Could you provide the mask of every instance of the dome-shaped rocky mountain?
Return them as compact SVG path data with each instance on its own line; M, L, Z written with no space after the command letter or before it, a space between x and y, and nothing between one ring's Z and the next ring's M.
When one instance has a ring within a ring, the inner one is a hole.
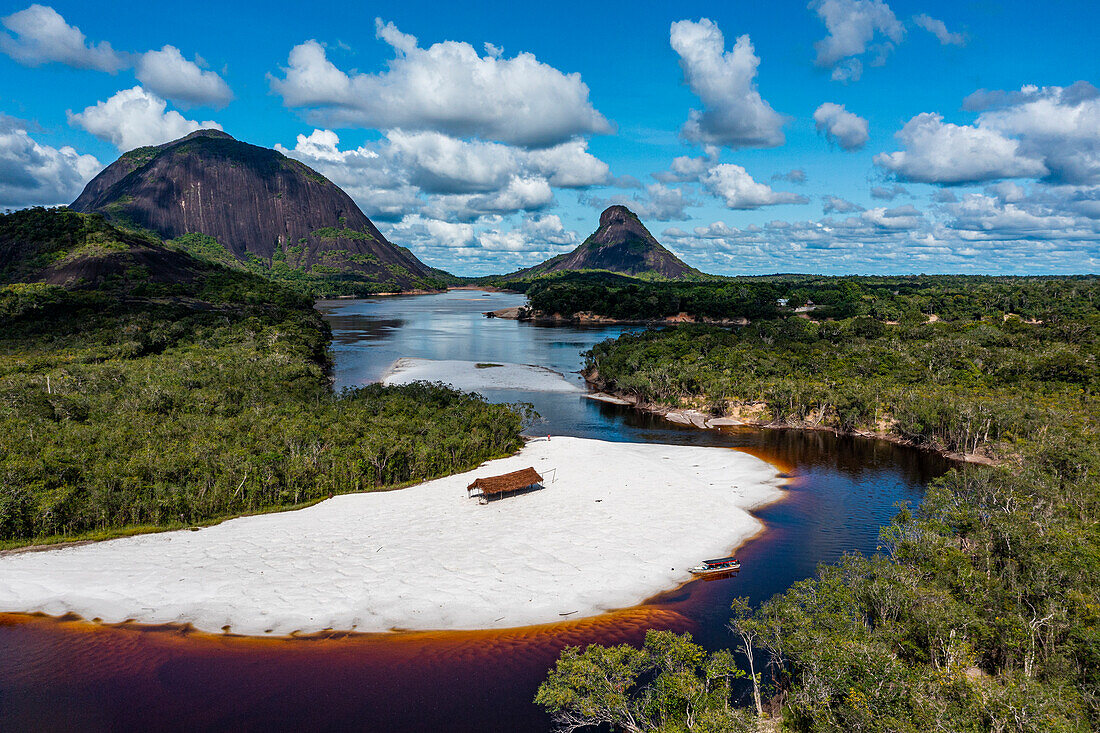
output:
M194 255L260 273L317 294L351 294L439 287L446 274L425 265L406 249L391 245L344 191L313 169L272 149L246 144L218 130L201 130L169 143L128 151L94 178L70 207L78 212L99 212L114 222L151 231Z
M684 263L656 240L634 213L624 206L614 204L601 214L599 228L573 251L550 259L540 264L509 275L508 279L526 278L556 272L590 270L602 270L634 276L654 276L664 278L678 278L701 275L698 271Z

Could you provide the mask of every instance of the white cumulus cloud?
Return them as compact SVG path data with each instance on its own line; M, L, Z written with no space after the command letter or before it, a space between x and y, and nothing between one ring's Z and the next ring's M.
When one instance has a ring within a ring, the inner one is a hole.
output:
M29 134L23 122L0 114L0 207L22 207L26 206L67 204L77 197L88 181L102 169L101 163L93 156L79 153L69 145L58 148L36 142Z
M810 270L818 273L883 272L971 272L975 273L1092 272L1100 265L1100 217L1093 204L1100 202L1100 189L1034 184L1028 190L997 184L994 194L961 194L923 211L912 205L877 207L865 211L845 201L826 196L826 214L835 214L816 221L773 221L736 228L720 222L696 227L690 232L671 227L662 234L669 244L691 256L693 264L709 272L761 273Z
M854 151L862 148L867 142L869 138L869 126L867 120L846 110L845 106L832 103L824 103L815 110L813 117L818 131L824 134L829 141L848 151Z
M530 147L549 147L582 135L610 132L609 122L590 104L588 87L577 73L564 73L525 52L508 59L491 53L482 57L472 45L464 42L446 41L421 49L415 37L400 32L392 23L377 22L377 35L395 51L384 72L347 74L329 61L324 48L314 40L293 47L282 78L269 74L270 85L289 107L308 108L310 120L326 125L441 132L453 137L476 137Z
M27 8L2 18L2 23L12 35L0 32L0 50L21 64L28 66L37 66L53 62L113 73L129 65L126 55L115 51L108 42L89 43L79 28L70 25L51 7L34 4Z
M869 52L873 53L871 65L881 65L893 48L904 36L905 29L889 6L881 0L811 0L808 7L816 13L826 26L827 36L813 44L817 54L815 62L819 67L832 68L832 80L845 82L858 80L862 76L863 63L860 57Z
M691 110L681 132L686 139L696 142L733 148L756 147L767 148L784 144L783 126L786 119L774 110L762 97L756 86L755 79L760 61L747 34L738 37L732 50L727 52L722 31L709 19L704 18L699 21L682 20L671 24L670 40L673 50L678 54L686 83L703 103L703 108Z
M769 186L754 179L743 167L733 164L719 164L710 169L701 179L703 187L712 194L724 200L727 207L733 209L754 209L766 206L782 204L799 204L809 202L806 197L792 193L775 191Z
M408 132L394 130L387 133L388 145L383 150L392 163L406 172L412 184L430 193L471 193L491 191L504 187L521 169L516 149L497 143L461 140L435 132Z
M79 113L67 112L70 124L80 127L99 138L111 142L121 151L126 151L139 147L159 144L176 139L196 130L205 128L222 129L219 124L211 120L200 122L186 119L177 111L167 109L167 101L147 91L139 85L129 89L119 91L107 100L88 107Z
M906 230L919 228L923 222L923 215L913 205L905 205L892 208L878 207L862 212L861 218L866 222L885 229L902 229Z
M526 168L546 177L551 185L564 188L583 188L611 183L610 169L608 165L588 152L586 140L577 139L553 147L533 150L524 154Z
M207 105L219 108L223 107L233 99L233 94L226 82L215 72L201 69L195 62L185 59L176 47L166 44L160 51L147 51L138 58L136 66L136 76L145 88L162 97L188 105Z
M78 28L67 23L64 18L51 7L35 4L23 10L3 18L2 23L13 35L0 32L0 50L23 65L34 66L55 62L78 68L92 69L112 73L133 66L138 80L149 90L162 97L187 105L207 105L222 108L234 98L228 84L215 72L201 69L199 63L185 59L176 47L166 44L162 49L134 54L115 51L109 42L90 43Z
M641 218L659 221L680 220L688 218L684 208L697 204L682 188L665 186L658 183L645 186L645 196L636 197L632 207Z
M530 242L561 247L572 247L579 241L576 231L566 229L558 215L549 214L526 217L521 228Z
M488 250L520 253L535 251L543 254L556 253L559 248L569 248L576 244L578 238L576 232L565 229L558 215L547 214L539 216L527 216L519 227L508 229L500 227L484 230L478 234L478 241L481 247Z
M299 135L293 150L276 144L276 149L317 169L346 190L371 216L400 214L391 207L402 202L414 210L428 204L431 214L469 220L483 215L542 209L553 202L552 188L586 188L611 182L609 166L587 152L587 141L574 140L549 148L531 149L477 140L463 140L435 132L386 131L384 139L353 149L340 150L338 136L330 130L314 130L309 136Z
M1004 178L1039 178L1051 183L1084 186L1100 184L1100 90L1087 82L1080 81L1068 87L1025 86L1012 92L980 90L964 100L964 109L980 113L972 125L945 124L939 115L925 113L912 118L897 135L905 150L876 156L875 162L903 179L932 183L955 184L984 182Z
M960 236L970 241L1047 240L1078 239L1095 241L1100 239L1100 228L1095 221L1077 216L1072 212L1039 200L1016 199L1009 201L999 197L980 194L967 194L956 203L945 205L950 218L946 225Z
M369 217L378 221L396 221L417 211L422 205L419 189L409 183L408 176L394 170L389 159L376 149L366 146L341 149L339 136L334 131L317 129L307 135L298 134L293 150L276 143L275 149L316 169L349 194Z
M900 179L926 183L957 184L1017 177L1037 177L1046 175L1048 170L1041 159L1027 155L1022 151L1019 141L1005 136L995 129L946 123L940 114L922 113L910 120L896 136L905 149L894 153L880 153L874 157L874 163L896 174Z
M533 212L547 208L555 202L550 184L542 177L513 177L500 189L482 194L465 194L441 195L430 198L424 210L430 216L443 219L462 221L474 220L489 215L503 215L518 212Z
M1100 183L1100 90L1087 82L1078 82L1070 87L1044 87L1026 86L1017 92L1000 95L1000 103L981 113L978 123L980 127L996 130L1002 134L1018 139L1025 154L1043 160L1053 181L1080 185Z
M669 170L654 173L653 177L662 183L689 182L698 181L703 174L717 163L719 156L719 149L713 146L706 146L704 156L677 156L670 165Z
M454 272L466 274L486 274L512 271L535 264L574 247L579 240L576 232L565 228L559 216L551 214L533 214L524 216L518 224L514 218L491 214L469 222L455 222L436 218L423 214L411 214L392 224L382 223L383 231L391 241L407 244L418 256Z

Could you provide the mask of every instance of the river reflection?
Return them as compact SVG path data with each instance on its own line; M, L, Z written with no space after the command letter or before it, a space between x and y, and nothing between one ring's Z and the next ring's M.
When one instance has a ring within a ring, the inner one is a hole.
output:
M731 578L715 582L695 581L660 595L642 606L597 617L523 629L280 640L210 636L176 629L136 629L21 616L0 617L0 730L251 730L508 731L547 730L548 719L531 702L535 690L563 646L640 641L647 627L689 631L707 648L731 645L726 625L730 600L744 594L757 603L811 575L818 563L834 561L847 551L874 552L879 528L893 517L896 502L918 502L927 482L948 468L940 457L884 442L813 432L735 428L716 432L686 428L628 408L591 401L578 394L544 394L512 391L486 394L492 400L533 402L545 419L531 431L610 440L738 447L773 463L791 476L785 498L756 512L768 528L736 551L743 568ZM521 296L453 290L444 295L322 302L318 306L333 327L337 387L373 381L398 357L506 361L544 365L568 374L580 369L580 352L624 328L548 328L484 318L480 312L522 303Z

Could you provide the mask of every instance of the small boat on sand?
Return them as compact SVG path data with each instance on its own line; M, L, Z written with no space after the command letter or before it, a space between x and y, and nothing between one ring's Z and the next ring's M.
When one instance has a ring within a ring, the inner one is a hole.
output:
M723 574L727 574L739 569L741 566L740 562L733 557L722 558L703 561L701 565L689 568L689 572L694 575L704 577Z

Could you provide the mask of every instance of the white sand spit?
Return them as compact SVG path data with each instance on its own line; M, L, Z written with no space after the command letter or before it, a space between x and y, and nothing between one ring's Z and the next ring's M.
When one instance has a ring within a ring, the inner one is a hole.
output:
M492 390L521 390L545 392L574 392L581 391L579 386L570 383L558 372L539 366L509 363L402 358L393 363L380 380L385 385L405 384L417 381L440 382L465 391Z
M190 623L203 630L260 635L335 629L374 632L402 629L503 628L578 618L633 605L691 578L685 569L701 560L727 554L762 526L746 509L778 498L780 481L773 466L734 449L621 443L563 437L530 442L518 455L486 463L477 470L396 491L343 495L302 510L236 519L202 530L145 535L80 546L0 557L0 610L60 615L70 612L107 622ZM499 474L533 465L546 479L546 488L481 505L464 490L474 478Z
M585 397L592 400L623 406L634 404L633 403L625 399L599 392L585 394Z

